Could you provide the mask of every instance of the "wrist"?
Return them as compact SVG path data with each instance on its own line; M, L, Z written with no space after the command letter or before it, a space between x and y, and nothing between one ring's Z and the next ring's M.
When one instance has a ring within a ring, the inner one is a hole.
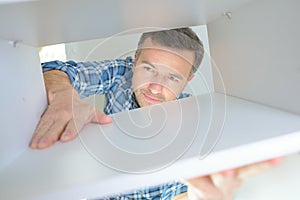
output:
M73 91L75 90L72 85L68 76L65 72L58 70L52 70L43 73L44 77L45 85L48 98L49 103L50 102L57 96L61 96L56 94L64 93L63 94L62 96L66 96L72 95L74 99L74 97L78 97L80 99L79 95L78 95L77 91Z
M68 76L65 72L57 70L52 70L43 73L44 77L45 85L47 90L61 89L64 88L71 88L72 86Z

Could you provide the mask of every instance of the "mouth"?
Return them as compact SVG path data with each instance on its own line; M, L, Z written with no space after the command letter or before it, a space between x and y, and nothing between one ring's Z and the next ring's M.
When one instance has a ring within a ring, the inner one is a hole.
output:
M144 93L143 94L144 98L147 102L152 103L156 103L160 102L160 99L158 99L154 97L151 96L151 95Z

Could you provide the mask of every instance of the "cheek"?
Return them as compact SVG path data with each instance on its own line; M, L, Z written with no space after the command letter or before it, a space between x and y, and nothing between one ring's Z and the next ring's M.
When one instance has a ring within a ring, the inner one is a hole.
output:
M133 75L132 82L132 86L134 90L136 90L142 88L147 88L150 82L150 81L147 77L140 75L136 73Z
M165 88L164 87L163 94L166 101L175 100L177 96L178 96L180 92L176 92L176 91Z
M164 88L164 92L165 96L167 96L173 99L176 99L183 90L185 88L181 86L175 86L171 87L169 86L165 86Z

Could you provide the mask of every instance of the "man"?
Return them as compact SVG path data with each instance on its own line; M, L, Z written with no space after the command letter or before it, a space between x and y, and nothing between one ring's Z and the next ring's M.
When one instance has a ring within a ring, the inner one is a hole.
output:
M43 65L45 83L48 97L48 108L43 115L30 144L32 148L37 149L47 148L57 141L67 142L75 138L78 132L86 123L97 123L104 124L109 123L113 120L107 115L123 111L151 105L182 98L190 95L181 93L185 86L193 77L194 73L200 65L204 52L202 43L194 32L188 28L177 29L144 33L139 41L137 50L135 54L135 59L130 58L98 62L75 63L71 61L65 63L57 61L45 63ZM238 176L239 169L221 172L222 180L221 184L214 182L212 176L194 178L188 181L189 187L188 192L185 184L178 182L168 183L148 189L137 191L131 194L116 196L115 199L141 199L145 198L156 199L170 199L182 193L184 194L176 198L187 198L187 194L191 198L200 199L231 199L237 188L242 184ZM93 94L106 94L105 114L97 110L93 107L83 102L80 98L86 97ZM271 161L260 165L272 164Z

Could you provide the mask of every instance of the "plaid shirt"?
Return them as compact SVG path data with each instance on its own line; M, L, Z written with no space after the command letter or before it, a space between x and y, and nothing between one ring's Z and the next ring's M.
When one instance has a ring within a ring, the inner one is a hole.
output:
M61 70L67 73L73 86L77 91L82 99L83 98L96 94L105 94L106 100L104 110L105 114L111 114L123 111L128 110L139 108L139 106L135 98L132 87L132 67L134 62L131 57L127 57L124 61L124 59L109 60L97 62L78 62L70 61L66 62L56 61L47 62L42 64L43 72L56 69L57 70ZM190 96L190 94L181 93L177 99L179 99Z
M140 108L135 98L132 87L132 67L134 62L133 58L129 57L125 59L108 60L97 62L78 62L70 61L66 62L56 61L47 62L42 64L43 71L56 70L60 70L67 73L73 86L79 94L81 98L84 98L96 94L105 94L106 98L104 110L105 114L111 114L131 109ZM172 182L145 189L136 191L130 194L122 194L111 197L107 197L104 199L119 200L131 199L134 200L144 200L148 199L155 200L168 200L179 194L187 191L187 186L179 182ZM188 94L181 93L177 99L191 96Z
M110 197L106 197L100 199L102 200L169 200L179 194L187 191L187 186L180 182L178 182L174 181L169 183L160 185L149 188L138 190L132 193L128 194L120 194Z

